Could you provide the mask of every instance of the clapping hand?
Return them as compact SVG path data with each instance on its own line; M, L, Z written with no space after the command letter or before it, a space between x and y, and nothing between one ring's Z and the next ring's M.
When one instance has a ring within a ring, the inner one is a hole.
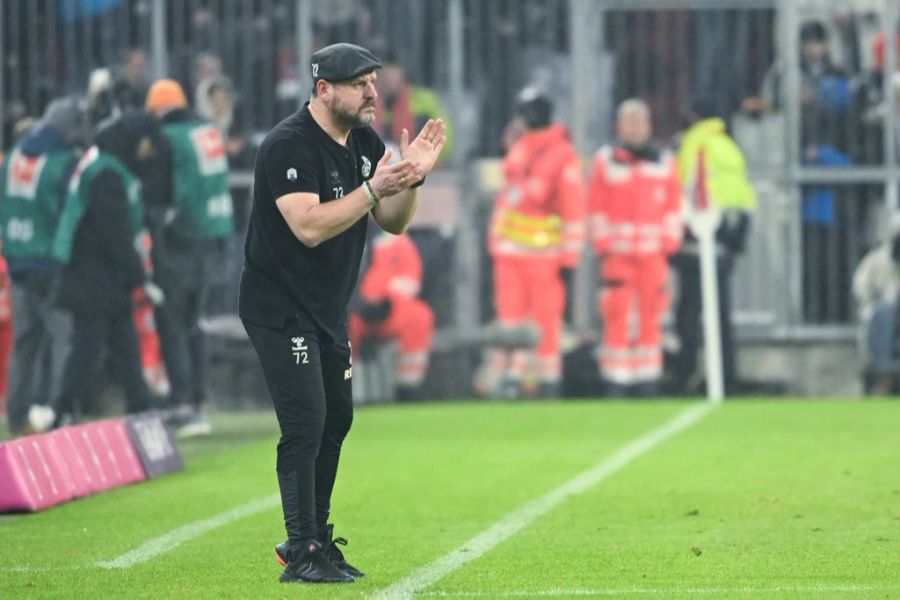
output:
M382 198L394 195L407 189L411 185L422 178L418 176L419 170L417 165L410 160L404 159L394 164L390 163L393 154L392 150L388 149L376 166L375 173L370 182L378 198Z
M400 147L400 154L402 159L411 161L416 167L416 178L408 183L412 185L425 178L434 166L446 142L446 127L441 119L429 119L422 129L412 142L409 142L409 132L404 128L401 134Z
M423 180L433 168L446 142L445 125L441 119L428 121L413 141L409 143L409 133L405 128L401 134L400 149L401 160L391 165L392 151L388 149L376 167L375 173L370 182L379 199L396 194Z

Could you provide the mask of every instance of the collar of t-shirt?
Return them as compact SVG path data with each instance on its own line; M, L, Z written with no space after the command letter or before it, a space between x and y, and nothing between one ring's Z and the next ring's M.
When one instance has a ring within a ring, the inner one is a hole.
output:
M318 136L319 136L328 143L341 150L346 151L350 150L350 137L353 133L352 128L347 137L347 144L343 145L339 143L323 129L313 116L309 107L309 103L308 101L304 104L303 111L307 114L303 115L306 116L311 120L313 128Z

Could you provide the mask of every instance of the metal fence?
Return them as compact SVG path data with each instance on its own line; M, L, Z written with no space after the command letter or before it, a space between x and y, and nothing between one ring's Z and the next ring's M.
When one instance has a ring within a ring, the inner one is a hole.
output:
M402 65L412 83L434 90L446 107L455 130L453 157L431 191L433 208L420 221L419 235L435 268L429 288L443 326L474 330L490 317L490 271L484 268L484 213L492 194L482 185L485 164L501 156L501 132L510 116L515 92L527 85L539 85L558 98L557 116L568 125L577 148L586 158L611 136L613 108L623 99L639 95L650 103L659 139L674 144L691 98L711 98L747 155L760 204L751 241L736 275L737 320L745 334L773 339L848 325L854 318L848 281L859 258L883 233L884 216L897 205L897 113L894 101L897 59L890 42L899 7L889 0L7 0L0 5L0 114L4 116L3 146L11 142L14 121L26 114L37 116L52 96L84 91L91 69L111 65L143 82L164 75L179 79L194 93L205 72L218 70L232 80L236 103L232 131L250 144L307 98L310 86L304 67L313 49L337 41L355 41ZM594 271L586 264L579 273L576 320L581 328L596 327ZM236 186L246 185L250 178L236 174Z

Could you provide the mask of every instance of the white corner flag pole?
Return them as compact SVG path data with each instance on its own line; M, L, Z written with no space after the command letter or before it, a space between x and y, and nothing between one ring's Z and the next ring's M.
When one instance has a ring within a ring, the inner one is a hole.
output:
M706 178L705 156L701 148L698 158L694 202L695 213L694 228L699 244L703 319L704 349L708 401L712 403L720 403L724 396L719 308L718 281L716 265L716 247L715 236L717 225L716 211L709 199Z

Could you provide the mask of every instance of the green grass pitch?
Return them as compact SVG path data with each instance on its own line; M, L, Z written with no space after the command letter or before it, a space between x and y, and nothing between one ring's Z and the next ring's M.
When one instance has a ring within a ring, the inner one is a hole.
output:
M36 514L0 516L0 598L345 598L371 596L453 551L531 501L541 497L687 410L688 402L447 403L360 408L344 451L334 497L333 516L337 534L351 539L344 553L368 575L350 585L279 584L271 547L284 537L274 471L277 428L271 412L214 415L215 435L180 444L189 467L181 473L82 499ZM559 503L492 547L414 594L422 598L900 598L900 404L896 401L838 401L734 400L712 410L692 426L648 449L598 484ZM156 539L163 550L124 568L101 567ZM190 528L258 499L265 505L198 532ZM191 532L173 546L171 532Z

